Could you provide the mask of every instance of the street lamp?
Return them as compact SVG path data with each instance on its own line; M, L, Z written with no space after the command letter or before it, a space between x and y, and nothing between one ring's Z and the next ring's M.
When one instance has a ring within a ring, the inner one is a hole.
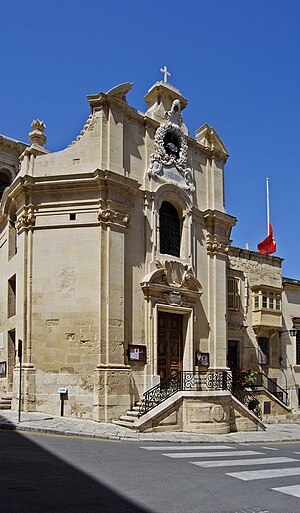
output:
M279 335L280 338L283 333L288 333L293 337L297 336L297 329L293 327L292 329L288 330L278 331Z

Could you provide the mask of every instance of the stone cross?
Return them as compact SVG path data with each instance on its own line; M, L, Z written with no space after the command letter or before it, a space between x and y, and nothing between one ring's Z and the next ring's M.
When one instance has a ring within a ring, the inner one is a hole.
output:
M166 84L168 80L168 76L171 76L171 73L167 71L167 67L165 65L163 69L162 67L160 70L164 75L164 79L163 80Z

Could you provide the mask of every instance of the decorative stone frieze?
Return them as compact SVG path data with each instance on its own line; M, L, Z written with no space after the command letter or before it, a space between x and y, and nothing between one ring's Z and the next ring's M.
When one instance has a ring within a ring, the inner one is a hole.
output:
M173 101L171 110L164 113L167 121L159 126L156 131L154 140L155 152L151 155L151 159L148 171L148 176L163 182L172 183L182 188L191 192L195 190L191 169L187 167L187 155L188 147L186 137L182 129L182 117L181 113L180 100L177 99Z
M20 234L23 230L27 230L31 229L35 226L36 218L35 214L34 213L34 209L32 205L28 205L30 206L25 206L23 211L21 215L20 214L16 222L16 229L18 234Z
M109 208L104 209L100 208L98 212L98 220L101 222L120 225L126 227L129 225L130 218L128 213L121 212L119 211L115 211Z

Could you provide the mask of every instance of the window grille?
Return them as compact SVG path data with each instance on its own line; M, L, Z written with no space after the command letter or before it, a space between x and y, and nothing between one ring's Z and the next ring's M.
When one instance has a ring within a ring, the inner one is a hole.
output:
M180 222L177 211L173 205L166 201L162 203L159 214L160 224L160 252L164 254L172 255L180 258L180 240L181 236L180 231Z

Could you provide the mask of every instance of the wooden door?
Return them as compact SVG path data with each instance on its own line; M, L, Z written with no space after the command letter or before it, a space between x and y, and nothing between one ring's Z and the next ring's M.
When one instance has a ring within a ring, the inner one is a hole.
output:
M158 374L160 375L161 381L183 369L182 368L182 355L183 351L182 346L182 315L163 312L158 312L158 342L157 346L158 366Z

